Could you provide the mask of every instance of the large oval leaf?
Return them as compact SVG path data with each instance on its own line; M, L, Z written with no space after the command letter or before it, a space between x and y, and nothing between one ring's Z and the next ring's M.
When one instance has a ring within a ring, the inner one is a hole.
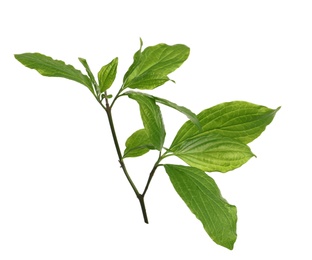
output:
M180 44L170 46L165 44L160 44L153 46L147 47L142 53L141 49L142 45L142 40L141 43L140 50L135 53L133 63L128 70L124 77L124 82L123 84L124 88L141 89L153 89L157 87L162 85L170 79L167 75L171 73L181 66L184 61L188 58L190 50L187 46Z
M279 108L273 109L243 101L235 101L231 102L226 102L204 110L197 116L202 128L202 132L199 132L197 128L189 121L182 126L178 132L171 146L172 147L176 146L188 138L203 134L207 132L213 132L218 133L224 136L236 139L246 144L252 141L260 135L265 129L268 124L270 124Z
M90 79L80 71L76 69L71 65L66 64L60 60L55 60L50 57L44 55L39 53L26 53L22 54L15 54L15 58L25 66L29 68L37 70L40 74L44 76L55 77L61 77L76 81L88 87L93 94L94 92Z
M211 172L225 172L236 169L245 163L253 156L254 156L249 147L245 144L239 141L232 138L222 136L217 134L211 133L207 133L204 135L198 136L191 138L185 140L178 146L173 147L170 151L189 165L200 169L204 171Z
M156 104L154 99L143 95L138 95L135 93L129 93L128 97L137 101L140 108L140 112L144 127L149 138L149 139L156 149L160 151L162 149L164 142L166 133L165 130L160 109L158 105Z
M237 237L236 233L237 213L236 207L230 204L223 198L217 185L214 180L202 171L192 167L166 164L164 166L172 184L177 192L189 208L202 223L206 231L215 243L232 250Z

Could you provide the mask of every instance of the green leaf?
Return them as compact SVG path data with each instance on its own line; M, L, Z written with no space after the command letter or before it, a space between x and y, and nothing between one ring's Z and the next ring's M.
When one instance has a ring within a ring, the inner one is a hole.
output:
M101 93L106 91L106 90L110 88L114 81L117 73L118 60L117 56L116 58L106 65L102 67L98 74L99 84L100 89Z
M136 95L141 95L146 96L152 98L157 102L170 107L182 113L188 117L191 121L191 122L197 126L197 128L201 130L201 126L197 117L192 111L185 107L181 106L178 105L168 100L154 96L144 93L140 92L128 91L123 94L125 95L131 94Z
M180 196L189 208L202 223L206 231L214 242L229 249L233 249L233 247L237 237L236 233L237 211L235 206L229 204L222 196L219 189L214 180L202 171L192 167L166 164L164 167L175 189Z
M29 68L37 70L40 74L44 76L55 77L60 77L69 79L80 83L88 87L90 91L94 94L92 84L89 78L71 65L66 65L63 61L59 60L55 60L50 57L44 55L39 53L25 53L23 54L14 54L15 58L25 66Z
M180 44L170 46L165 44L160 44L153 46L147 47L143 52L141 51L142 45L142 40L141 45L139 50L134 56L134 60L124 77L124 81L123 85L124 89L126 88L139 89L153 89L157 87L162 85L170 79L167 75L171 73L181 66L184 61L188 58L190 50L187 46Z
M78 58L79 60L85 68L88 75L95 88L98 88L98 85L90 68L86 60L87 59L82 58Z
M131 93L127 95L128 97L137 101L140 108L140 112L144 127L149 138L149 139L156 149L160 151L162 149L166 134L164 126L160 109L158 105L156 105L155 100L149 97L142 95L138 95Z
M135 132L127 139L126 144L126 148L124 152L124 158L131 157L137 157L143 155L152 149L156 148L152 145L148 135L145 129L140 129Z
M265 130L266 126L270 124L279 108L273 109L243 101L234 101L219 104L215 106L202 111L197 117L202 127L202 132L199 132L197 128L189 121L182 126L178 132L171 146L171 148L178 145L186 139L199 135L204 135L208 132L212 132L220 134L226 137L230 137L238 140L241 142L246 144L252 141L256 138Z
M239 141L232 138L226 137L213 133L207 133L206 135L198 136L191 138L187 139L180 144L182 145L173 147L170 151L189 165L200 169L204 171L211 172L226 172L237 168L247 162L250 158L254 156L249 147L245 144Z
M140 39L140 47L138 51L134 54L133 58L133 62L124 76L123 80L124 84L126 80L129 76L134 70L137 66L139 64L142 52L142 50L143 42L141 38Z

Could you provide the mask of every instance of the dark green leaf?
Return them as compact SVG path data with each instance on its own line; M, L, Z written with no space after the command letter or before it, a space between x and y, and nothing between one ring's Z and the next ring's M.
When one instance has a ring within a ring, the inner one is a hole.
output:
M94 93L93 89L92 84L89 78L71 65L66 65L63 61L59 60L55 60L50 57L44 55L39 53L25 53L23 54L15 54L15 58L25 66L29 68L37 70L40 74L44 76L55 77L61 77L76 81L88 87L91 92Z
M114 81L116 76L118 63L118 58L115 58L108 64L102 67L98 74L99 83L100 91L103 92L110 88Z
M177 145L187 139L199 135L205 135L205 133L210 132L218 133L224 136L233 138L238 140L241 142L246 144L252 141L260 135L265 129L268 124L270 124L279 108L274 110L266 107L242 101L234 101L220 104L205 110L198 114L198 119L202 127L202 132L199 132L197 128L189 121L182 126L178 132L171 146L171 148Z
M140 129L132 134L127 140L126 143L126 148L124 152L124 158L129 157L137 157L143 155L149 151L150 150L155 148L151 143L151 142L145 129Z
M166 164L164 167L175 189L180 196L189 208L203 224L204 228L214 242L229 249L233 249L233 247L237 237L236 233L237 211L235 206L229 204L222 196L219 189L214 180L202 171L192 167L177 165L172 165Z
M128 97L137 101L140 107L140 111L143 124L149 139L156 149L160 151L162 149L166 134L164 126L160 109L156 104L154 99L143 95L137 95L133 93L129 93Z
M191 166L198 168L204 171L211 172L217 171L220 172L226 172L234 169L239 167L245 163L253 156L254 156L249 147L245 144L239 141L232 138L222 136L217 134L211 133L207 133L204 135L195 137L187 139L182 142L180 146L176 146L169 150L175 155Z
M126 95L128 95L130 93L132 93L134 95L143 95L152 98L157 102L170 107L182 113L188 117L191 121L193 123L199 128L197 129L201 129L201 126L197 117L192 111L185 107L181 106L178 105L168 100L154 96L144 93L140 92L129 91L124 93Z
M123 84L124 88L141 89L153 89L161 85L170 80L167 75L171 73L181 66L184 61L188 58L190 49L186 46L181 44L171 46L164 44L159 44L154 46L148 47L142 52L141 50L142 46L142 41L140 50L136 52L133 63L125 75Z

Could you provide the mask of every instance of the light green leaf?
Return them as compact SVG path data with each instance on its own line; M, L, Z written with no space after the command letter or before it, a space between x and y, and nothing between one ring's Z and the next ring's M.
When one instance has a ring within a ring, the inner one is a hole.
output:
M166 134L164 126L160 109L156 104L154 99L143 95L137 95L133 93L129 93L128 97L137 101L140 107L140 112L144 127L149 138L151 142L157 150L161 150L163 146Z
M106 91L106 90L110 88L114 81L116 76L118 63L118 58L115 58L108 64L102 67L98 74L99 84L100 89L101 93Z
M199 121L202 127L202 132L199 132L197 128L189 121L182 126L178 132L171 146L171 148L177 145L187 139L199 135L205 135L205 133L210 132L218 133L224 136L233 138L238 140L241 142L246 144L252 141L260 135L265 129L268 124L270 124L279 108L273 109L243 101L234 101L220 104L202 111L202 112L197 115Z
M245 163L253 156L254 156L249 147L245 144L239 141L232 138L222 136L217 134L211 133L207 133L204 135L195 137L184 140L181 144L170 149L171 152L189 165L200 169L204 171L211 172L226 172L235 169L239 167Z
M155 148L151 143L151 142L145 129L140 129L135 132L127 139L126 144L126 148L124 152L124 158L129 157L137 157L143 155L149 151L150 150Z
M219 189L214 180L202 171L192 167L166 164L164 167L175 189L180 196L189 208L202 223L206 231L214 242L229 249L233 249L233 247L237 237L236 233L237 213L236 207L228 203L222 196Z
M170 80L167 75L171 73L181 66L184 61L188 58L190 50L187 46L180 44L170 46L165 44L160 44L153 46L147 47L143 52L141 51L142 45L142 40L141 42L140 50L135 53L133 63L125 75L123 84L124 88L141 89L153 89L161 85Z
M124 76L123 80L124 84L126 80L129 76L134 70L137 66L139 64L142 52L142 50L143 42L141 38L140 39L140 47L138 51L134 54L133 58L133 62Z
M71 65L66 65L63 61L59 60L55 60L50 57L44 55L39 53L26 53L22 54L15 54L15 58L25 66L29 68L37 70L40 74L44 76L55 77L61 77L76 81L88 87L90 91L94 94L92 84L89 78Z
M178 105L168 100L154 96L144 93L140 92L128 91L123 94L125 95L131 94L136 95L141 95L146 96L152 98L157 102L170 107L182 113L188 117L191 121L193 123L199 128L197 129L201 129L201 126L197 117L192 111L185 107L181 106Z

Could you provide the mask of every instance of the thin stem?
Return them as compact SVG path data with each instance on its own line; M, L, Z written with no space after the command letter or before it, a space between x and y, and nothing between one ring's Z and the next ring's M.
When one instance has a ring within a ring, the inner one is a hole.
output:
M122 155L118 141L115 129L111 111L111 107L109 105L108 100L109 99L105 98L106 102L106 109L105 109L107 113L109 123L111 130L112 135L117 153L120 165L123 170L124 173L132 188L137 196L141 195L140 194L137 189L130 176L131 175L129 175L123 160ZM100 103L103 107L104 107L102 103Z
M159 166L158 162L159 164L160 159L158 159L151 171L147 182L144 190L142 194L143 198L144 197L149 187L151 181L158 166Z
M107 96L107 92L103 93L105 94L104 100L105 98L105 105L101 102L104 101L99 98L97 98L97 99L99 103L105 111L106 111L111 131L115 146L119 161L121 167L126 177L137 197L140 203L141 208L145 224L146 223L148 223L148 219L144 200L144 197L147 191L151 181L158 166L159 166L159 162L163 159L166 154L166 152L162 157L160 151L159 156L151 171L143 193L141 195L139 192L127 171L120 148L117 137L113 120L112 112L112 107L115 102L120 95L123 89L121 87L110 106Z
M144 190L142 194L143 198L144 197L149 187L151 181L155 173L157 168L158 168L159 164L159 162L164 158L163 156L165 155L161 155L161 152L159 152L159 156L151 171L147 182Z
M123 90L123 86L122 86L116 95L112 102L110 107L112 108L115 102L120 96L120 94Z

